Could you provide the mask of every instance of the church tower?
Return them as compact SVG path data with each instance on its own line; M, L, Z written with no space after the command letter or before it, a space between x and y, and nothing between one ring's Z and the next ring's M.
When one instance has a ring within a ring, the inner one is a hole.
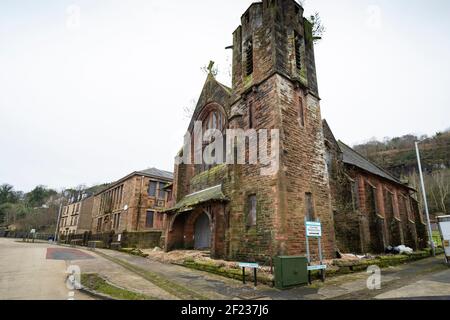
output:
M230 104L229 127L247 129L278 129L280 134L279 151L279 171L271 176L260 176L259 167L246 165L240 169L236 166L235 173L236 189L231 196L233 202L240 205L232 206L229 239L229 252L231 256L296 255L306 255L305 220L321 220L323 231L322 243L326 257L335 256L334 232L328 175L325 159L325 150L314 54L314 42L311 23L303 16L304 10L295 0L264 0L250 6L241 18L241 24L233 34L233 56L232 89ZM249 212L249 200L256 203L256 223L253 230L238 223ZM312 243L312 254L317 254L317 243Z
M333 257L335 253L330 189L325 158L325 150L315 66L312 24L303 17L303 8L293 0L264 0L250 6L241 19L241 24L233 34L233 58L232 89L219 83L211 73L207 77L188 129L192 136L196 122L201 121L204 128L219 130L225 134L227 139L226 150L227 156L238 147L228 145L228 141L235 141L234 133L246 134L240 141L246 140L248 146L256 147L242 151L242 143L239 148L246 159L245 163L225 163L199 166L191 163L181 163L174 165L173 204L166 211L167 229L165 235L165 249L210 247L212 257L224 258L236 261L268 261L276 255L306 255L305 220L321 220L323 233L322 244L325 257ZM258 161L250 163L250 151L258 150ZM317 243L310 241L311 255L316 255L318 251ZM186 150L192 149L192 139L188 136ZM271 159L269 164L261 158L267 153ZM178 156L190 155L183 147ZM269 147L264 151L265 141ZM200 148L206 147L200 142Z
M279 74L306 88L312 93L318 96L313 43L312 25L303 15L304 9L294 0L265 0L261 2L252 4L246 12L241 16L241 25L236 30L233 35L233 90L240 95L253 86L263 81L275 73Z

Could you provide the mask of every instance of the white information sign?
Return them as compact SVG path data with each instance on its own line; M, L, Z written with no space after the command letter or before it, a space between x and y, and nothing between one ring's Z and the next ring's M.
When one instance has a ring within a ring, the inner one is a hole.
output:
M257 269L259 268L259 264L255 263L238 263L239 267L244 268Z
M307 267L308 271L323 270L327 269L327 266L325 265L317 265L313 266L309 266Z
M306 233L307 237L314 237L318 238L322 237L322 233L321 224L320 222L306 222Z
M450 216L444 216L442 217L438 217L439 228L440 230L443 241L443 245L447 258L450 258Z

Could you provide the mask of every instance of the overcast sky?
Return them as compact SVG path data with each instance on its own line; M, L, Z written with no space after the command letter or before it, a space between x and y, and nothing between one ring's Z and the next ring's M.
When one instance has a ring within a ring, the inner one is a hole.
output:
M197 99L206 76L200 68L215 60L220 72L218 78L229 85L228 68L231 51L223 49L232 43L232 33L240 23L240 17L252 1L234 0L153 1L149 0L39 0L0 0L0 183L10 183L18 190L27 191L40 184L59 189L78 185L111 182L133 171L153 167L172 171L174 156L180 147L188 122L182 109ZM409 133L431 134L450 127L450 0L421 1L417 0L306 0L305 7L307 14L319 11L327 30L323 41L316 46L316 60L322 112L337 137L351 145L373 137L397 136Z

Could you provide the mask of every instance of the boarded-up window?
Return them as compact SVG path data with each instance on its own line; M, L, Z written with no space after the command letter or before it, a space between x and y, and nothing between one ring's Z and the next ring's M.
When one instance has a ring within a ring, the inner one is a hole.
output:
M153 228L154 222L154 211L147 211L146 214L146 225L145 223L146 228Z
M303 99L300 96L298 103L299 121L301 126L304 127L305 124L304 111Z
M249 128L251 129L255 128L256 124L255 110L254 105L251 101L249 104L248 112Z
M398 196L399 207L400 211L400 216L402 220L404 220L409 219L408 204L408 200L406 196L402 194Z
M375 213L378 214L379 212L378 204L377 189L373 187L372 188L373 205L375 209Z
M315 215L313 202L312 193L305 193L305 207L306 211L305 216L306 214L307 221L315 221Z
M387 218L392 219L394 216L394 206L393 195L389 190L385 190L384 195L384 208L385 214Z
M326 142L325 156L325 160L328 174L331 175L333 174L332 169L332 160L333 160L331 152L328 150L330 150L327 143Z
M154 197L156 196L157 182L153 181L150 181L148 192L148 194L150 197Z
M377 190L374 186L369 183L366 183L366 203L367 209L370 213L374 214L378 214L379 212L378 208L377 195Z
M256 195L250 195L248 198L248 204L247 223L247 227L257 226L256 225L256 220L257 206L257 202Z

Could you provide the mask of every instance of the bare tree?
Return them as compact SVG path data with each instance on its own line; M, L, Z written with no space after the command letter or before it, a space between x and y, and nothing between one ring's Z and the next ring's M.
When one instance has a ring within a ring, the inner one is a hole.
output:
M314 43L318 42L322 39L326 29L322 22L321 18L318 12L315 12L314 15L311 15L310 20L312 24L312 34Z
M212 74L215 78L219 73L219 71L217 65L216 66L212 60L208 65L203 66L201 69L205 74Z
M450 184L448 176L444 170L439 170L441 171L436 171L432 173L431 178L432 186L431 184L430 192L434 202L435 202L437 208L444 213L447 213L447 199L450 194Z
M183 108L184 117L187 119L191 119L193 115L196 108L197 102L195 99L191 99L190 104L184 107Z

